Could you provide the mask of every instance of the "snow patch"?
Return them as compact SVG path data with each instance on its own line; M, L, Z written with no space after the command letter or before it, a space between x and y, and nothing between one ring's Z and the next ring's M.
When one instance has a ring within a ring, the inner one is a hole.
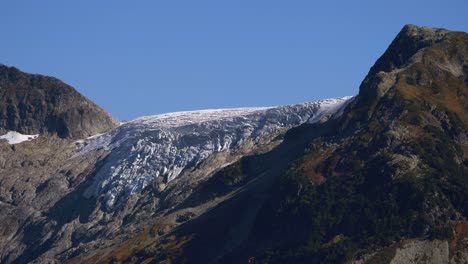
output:
M8 133L2 136L0 136L0 140L1 139L7 140L8 144L12 145L14 144L18 144L26 141L30 141L34 139L38 138L39 134L33 135L26 135L19 133L15 131L9 131Z

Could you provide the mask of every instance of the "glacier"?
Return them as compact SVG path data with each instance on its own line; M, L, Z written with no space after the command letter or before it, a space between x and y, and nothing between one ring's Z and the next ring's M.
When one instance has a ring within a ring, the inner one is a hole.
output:
M123 124L107 133L94 136L76 143L81 146L75 157L101 148L110 151L103 164L96 173L92 183L84 192L84 196L88 198L103 195L107 209L111 209L125 203L128 197L136 192L140 192L158 177L164 177L164 182L169 183L174 179L185 169L192 168L214 153L230 151L239 146L248 139L256 140L282 128L290 128L307 122L312 123L319 122L323 117L335 114L340 114L353 97L346 97L275 107L264 107L220 109L180 112L141 117Z

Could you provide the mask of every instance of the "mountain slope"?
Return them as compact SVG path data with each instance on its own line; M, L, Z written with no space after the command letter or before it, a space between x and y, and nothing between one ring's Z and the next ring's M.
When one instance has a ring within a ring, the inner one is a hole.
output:
M117 126L118 124L117 120L98 106L80 94L74 89L66 84L55 78L34 74L27 74L13 67L9 67L4 65L0 65L0 132L15 131L24 134L40 134L47 133L56 134L60 137L65 138L85 138L95 134L107 131Z
M467 156L467 132L468 94L467 79L468 37L465 33L419 27L409 25L403 28L389 48L370 71L360 88L360 92L336 126L327 136L313 140L302 158L295 162L277 186L277 193L264 208L257 222L258 229L251 232L252 245L264 244L264 248L252 254L263 260L278 261L282 259L295 259L298 263L307 260L331 262L348 260L355 254L357 249L372 247L384 247L406 238L439 239L453 242L455 227L466 222L468 205ZM457 254L456 242L451 249L452 258ZM462 252L467 253L467 245L460 245ZM283 237L277 245L270 243ZM454 236L466 236L466 232Z
M173 113L139 118L121 125L105 133L95 135L86 139L61 138L47 132L33 140L10 146L2 142L0 177L0 223L0 242L1 262L16 263L63 261L119 243L137 234L152 222L167 219L167 233L182 224L180 211L173 212L175 207L183 207L182 203L203 183L212 178L222 168L239 160L244 156L268 152L282 141L286 130L306 122L316 123L323 117L330 118L352 99L348 97L279 107L226 109ZM200 216L220 201L211 201L198 206L196 213ZM60 106L51 112L61 111Z
M132 262L147 261L172 261L178 263L338 263L355 260L359 263L429 263L465 263L468 259L467 231L468 203L468 118L468 33L406 25L372 68L361 85L359 94L338 119L332 119L322 124L305 124L288 132L283 143L272 151L259 156L246 157L234 164L225 168L209 182L189 198L185 208L191 208L208 199L219 197L219 190L232 191L231 196L203 215L187 223L168 235L140 236L126 242L107 253L110 258ZM148 233L156 232L162 227L156 224Z

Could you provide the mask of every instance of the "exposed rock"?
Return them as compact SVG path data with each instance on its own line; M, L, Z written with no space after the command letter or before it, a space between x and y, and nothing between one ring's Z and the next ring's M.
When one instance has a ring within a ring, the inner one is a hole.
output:
M46 133L55 134L63 138L84 138L110 130L118 125L117 120L98 106L80 94L74 89L61 81L55 78L34 74L25 73L13 67L9 67L4 65L0 65L0 132L16 131L25 134L42 134Z
M459 262L454 259L450 260L449 243L445 240L423 240L417 239L415 240L405 240L385 248L379 249L378 250L361 255L359 259L351 261L350 263L355 264L385 263L394 264L404 264L408 263L415 264L427 264L458 263L462 263L464 262Z
M421 263L434 264L445 263L449 263L449 250L447 241L443 241L437 240L429 241L415 241L406 243L402 246L396 249L396 252L394 257L390 263L391 264Z

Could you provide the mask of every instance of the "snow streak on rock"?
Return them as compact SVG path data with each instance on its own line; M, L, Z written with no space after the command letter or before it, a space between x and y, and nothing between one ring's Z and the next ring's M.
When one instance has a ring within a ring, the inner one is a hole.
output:
M172 113L143 117L124 124L105 134L95 136L80 142L84 145L77 155L81 155L87 152L103 148L111 151L104 164L97 173L92 184L85 192L85 196L90 197L104 194L107 207L111 209L125 202L129 195L142 190L158 177L164 177L165 181L169 182L175 178L186 168L192 167L200 163L213 153L233 150L248 139L256 140L281 128L289 128L307 122L317 122L322 118L339 110L351 97L336 98L314 102L276 107L244 108L208 110Z

